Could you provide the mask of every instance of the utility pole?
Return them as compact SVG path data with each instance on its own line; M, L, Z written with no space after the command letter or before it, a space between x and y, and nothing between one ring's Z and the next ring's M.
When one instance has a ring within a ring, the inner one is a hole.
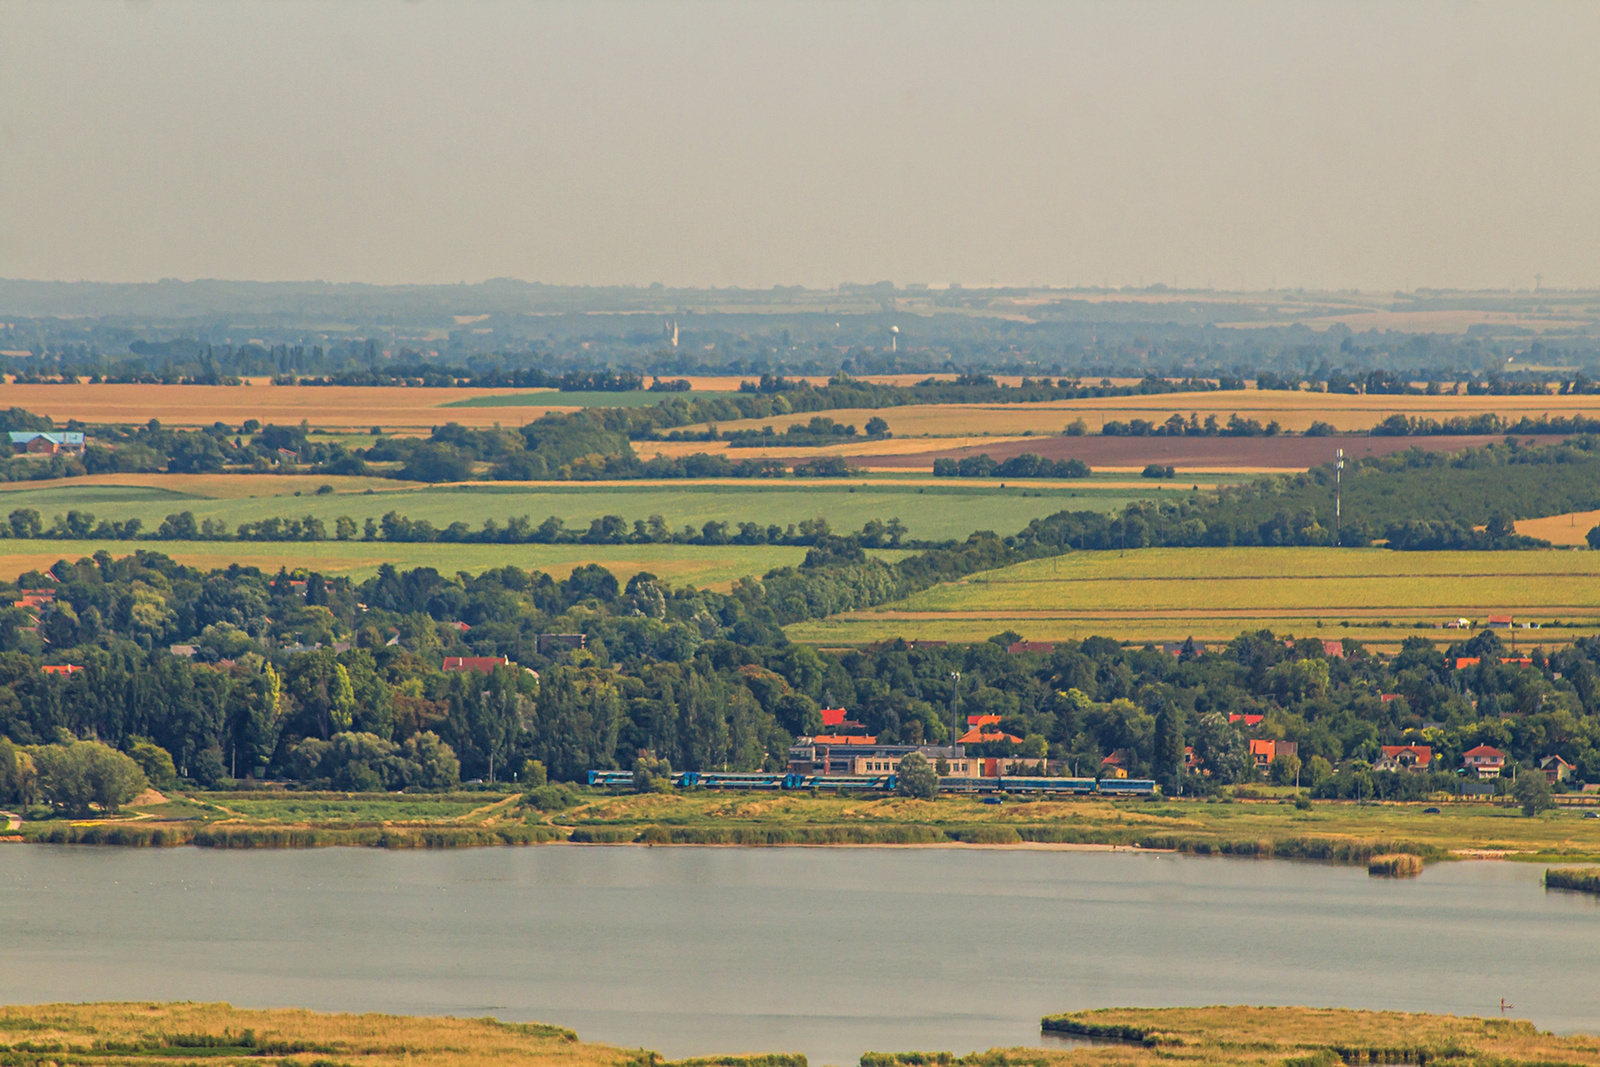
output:
M1344 467L1344 450L1340 447L1337 451L1336 472L1336 521L1335 540L1336 546L1342 544L1341 528L1342 518L1342 471Z
M956 740L959 736L957 712L957 703L961 673L957 671L950 674L953 684L951 702L952 730L950 741L950 755L954 759Z

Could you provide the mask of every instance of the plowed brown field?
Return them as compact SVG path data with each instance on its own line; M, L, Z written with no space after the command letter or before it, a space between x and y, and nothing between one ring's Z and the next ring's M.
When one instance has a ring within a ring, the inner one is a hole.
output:
M1225 471L1302 470L1334 460L1338 448L1349 457L1385 455L1415 447L1425 450L1451 452L1502 439L1494 436L1427 437L1378 437L1366 436L1241 438L1223 437L1146 437L1056 436L1001 440L933 451L873 455L865 462L877 469L930 469L934 459L986 454L998 460L1030 452L1054 460L1079 458L1096 470L1137 470L1155 462L1190 470Z

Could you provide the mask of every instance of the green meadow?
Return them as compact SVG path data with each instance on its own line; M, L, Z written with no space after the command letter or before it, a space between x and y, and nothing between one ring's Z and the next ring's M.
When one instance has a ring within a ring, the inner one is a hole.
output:
M1441 626L1462 617L1482 627L1490 614L1507 614L1541 628L1507 632L1507 643L1559 645L1594 632L1600 620L1600 553L1562 550L1515 552L1397 552L1381 549L1232 547L1079 552L1027 562L928 588L901 601L788 627L791 639L824 644L851 644L903 638L973 641L1010 629L1032 640L1068 640L1098 634L1136 641L1227 640L1244 630L1264 629L1389 645L1414 632L1438 639L1460 634Z
M637 486L573 484L536 487L485 483L431 487L375 488L318 495L315 489L281 492L272 477L242 476L256 496L215 497L154 486L81 484L68 480L0 493L0 517L18 508L36 508L48 528L56 516L75 510L91 512L97 520L140 519L146 531L154 531L169 513L188 510L200 521L216 519L231 527L266 518L316 516L330 525L340 515L362 522L393 512L443 528L460 520L477 530L487 518L502 524L511 517L528 516L536 523L553 514L571 528L587 529L593 518L616 514L631 522L660 514L674 531L712 521L785 526L824 517L835 531L859 530L867 521L900 518L912 538L934 540L961 538L980 528L1010 535L1036 519L1067 509L1113 510L1133 499L1125 490L1038 488L992 484L920 485L911 483L805 484L792 481L733 484L641 483Z
M607 567L622 581L643 570L676 583L724 589L743 576L758 575L776 567L799 565L807 549L794 547L650 545L597 546L581 545L504 545L338 541L304 542L37 540L0 540L0 577L9 580L28 570L45 570L61 559L76 560L104 551L118 558L142 549L163 553L183 564L209 571L236 563L270 572L303 567L329 575L348 575L360 580L372 576L384 562L402 569L431 567L443 574L476 573L508 565L564 577L575 567L591 563Z

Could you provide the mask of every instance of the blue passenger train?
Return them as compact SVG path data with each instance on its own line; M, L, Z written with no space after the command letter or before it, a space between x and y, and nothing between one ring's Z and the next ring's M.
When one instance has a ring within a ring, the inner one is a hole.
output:
M687 772L675 773L673 780L676 787L753 791L804 790L892 792L898 787L898 776L894 774L868 775L824 775L793 773ZM940 793L961 794L1148 796L1156 793L1156 783L1150 779L1080 778L1006 776L966 778L946 777L940 779ZM631 771L611 770L591 770L588 774L589 786L631 788L634 779Z

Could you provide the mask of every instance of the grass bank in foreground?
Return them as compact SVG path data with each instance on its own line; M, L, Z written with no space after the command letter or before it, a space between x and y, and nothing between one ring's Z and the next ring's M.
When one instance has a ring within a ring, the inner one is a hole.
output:
M572 1031L536 1023L503 1023L496 1020L382 1015L325 1014L293 1009L247 1010L220 1003L100 1003L0 1007L0 1059L9 1064L133 1064L161 1067L206 1061L233 1064L269 1060L283 1067L335 1063L345 1067L454 1067L488 1062L531 1067L619 1067L641 1063L639 1052L579 1041Z
M1600 819L1586 819L1582 810L1561 810L1534 817L1489 803L1371 804L1316 802L1304 810L1277 799L1227 801L1066 799L1012 800L992 805L975 798L943 797L928 801L888 796L812 796L807 793L732 793L699 791L626 795L556 786L537 795L544 811L515 793L363 794L258 791L196 794L128 808L117 817L95 820L29 819L18 832L25 841L159 846L189 844L212 847L307 847L325 845L440 847L500 844L921 845L1079 845L1366 864L1376 856L1409 855L1428 861L1486 856L1545 861L1600 862Z
M103 1064L109 1067L186 1067L201 1060L234 1064L271 1060L280 1067L463 1067L480 1064L524 1067L808 1067L799 1054L721 1055L672 1063L645 1049L627 1050L580 1040L572 1031L537 1023L507 1023L492 1019L315 1013L296 1009L246 1010L219 1003L98 1003L0 1007L0 1058L14 1064ZM1030 1048L995 1049L960 1057L938 1052L867 1052L860 1067L1072 1067L1076 1065L1273 1065L1277 1067L1335 1067L1347 1063L1445 1063L1460 1066L1600 1065L1600 1041L1587 1035L1559 1036L1539 1031L1526 1020L1292 1007L1209 1007L1152 1009L1108 1009L1046 1017L1043 1031L1100 1039L1107 1044L1060 1049Z
M1218 1006L1201 1008L1105 1009L1046 1017L1041 1026L1048 1032L1119 1041L1120 1047L1081 1049L1030 1059L1015 1050L963 1058L960 1062L991 1064L1011 1063L1194 1064L1222 1065L1271 1064L1287 1067L1338 1067L1342 1064L1388 1063L1473 1065L1600 1064L1600 1040L1586 1035L1556 1036L1520 1019L1287 1007ZM913 1063L908 1056L874 1058L872 1067Z

